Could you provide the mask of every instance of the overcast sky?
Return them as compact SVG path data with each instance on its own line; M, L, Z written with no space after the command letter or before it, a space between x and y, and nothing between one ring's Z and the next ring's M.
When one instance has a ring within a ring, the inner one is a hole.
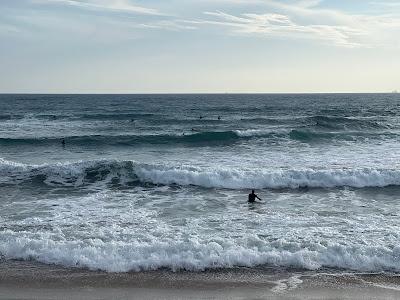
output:
M389 92L400 89L400 0L169 0L0 0L0 92L92 93L251 92Z

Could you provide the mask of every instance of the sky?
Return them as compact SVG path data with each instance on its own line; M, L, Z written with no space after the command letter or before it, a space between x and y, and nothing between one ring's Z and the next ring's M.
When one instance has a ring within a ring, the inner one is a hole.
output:
M338 92L389 92L400 89L400 0L145 0L0 0L0 93L275 93Z

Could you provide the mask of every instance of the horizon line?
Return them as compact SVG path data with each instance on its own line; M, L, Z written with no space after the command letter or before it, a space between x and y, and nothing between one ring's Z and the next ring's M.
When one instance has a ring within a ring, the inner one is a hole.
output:
M227 95L252 95L250 94L259 95L287 95L294 94L292 95L309 94L400 94L397 90L389 92L137 92L127 93L123 92L119 93L119 92L114 93L110 92L95 92L91 93L87 92L0 92L0 95Z

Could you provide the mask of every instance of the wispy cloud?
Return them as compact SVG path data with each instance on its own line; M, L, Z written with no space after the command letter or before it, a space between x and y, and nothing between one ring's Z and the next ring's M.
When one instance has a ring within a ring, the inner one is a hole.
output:
M249 9L245 2L240 0L215 0L221 3L229 2L236 5L242 6L242 12L238 13L241 9L236 9L234 13L229 13L220 10L204 12L207 17L199 18L188 22L194 24L212 25L226 28L230 34L236 34L252 36L291 39L304 39L313 40L338 46L352 48L357 47L398 46L395 36L400 34L400 16L392 12L384 14L355 14L338 9L327 8L322 0L289 0L285 1L267 0L247 0L257 5L256 12L244 12ZM389 5L398 5L393 2L384 2Z
M156 30L181 31L197 29L200 33L206 26L213 28L207 34L214 35L227 33L231 35L245 35L251 37L276 38L291 40L300 39L349 48L362 47L399 47L398 36L400 36L400 17L392 7L397 7L399 2L387 0L378 3L387 8L379 11L382 13L357 14L346 11L339 7L325 6L325 0L193 0L188 3L183 0L173 1L173 9L169 10L167 5L159 1L151 1L153 7L139 5L139 0L19 0L24 4L30 3L34 9L24 11L14 10L16 14L7 13L7 18L12 15L17 19L19 14L25 15L24 24L39 22L41 27L46 27L40 18L53 17L58 20L49 22L48 31L56 31L57 23L64 31L80 31L72 23L78 23L85 25L95 24L97 32L105 24L104 19L110 24L116 23L118 30L130 34L134 28L141 32L145 29ZM16 33L20 28L17 21L7 24L15 27L3 28L3 32ZM87 14L89 18L79 18L80 14ZM370 8L379 2L368 2ZM163 10L173 11L177 14L167 13ZM29 29L29 25L25 25L23 29ZM77 8L71 10L66 7ZM67 26L71 23L71 29ZM105 32L111 32L108 28Z
M217 11L219 12L205 12L206 15L216 17L213 19L191 21L191 23L200 24L205 24L223 26L231 28L233 33L271 37L290 38L294 38L315 39L332 43L340 46L351 47L356 47L361 45L351 39L354 35L363 35L363 32L346 26L339 26L319 24L304 25L294 22L289 16L275 13L258 14L250 13L245 13L237 16Z
M381 2L370 2L370 4L378 6L388 7L395 8L400 8L400 2L386 1L388 2L383 1Z
M159 21L143 23L140 23L132 25L133 27L145 29L156 29L173 31L190 30L194 30L198 28L192 25L188 25L186 22L182 22L179 20L165 20L163 21Z
M10 26L0 28L0 33L13 33L19 37L40 36L54 36L52 37L63 39L64 34L73 34L73 37L77 39L87 36L94 38L111 41L116 39L120 40L125 37L128 40L136 36L145 36L145 30L157 31L155 30L176 31L191 30L196 29L194 25L182 22L174 15L163 13L159 9L140 6L129 0L20 0L30 4L29 9L19 11L12 7L10 12L14 12L13 17L9 17L10 13L5 16ZM82 18L81 15L86 15L86 18ZM71 8L74 10L68 10L65 8ZM10 25L17 24L13 27Z
M140 14L153 15L162 15L157 9L144 7L132 4L129 0L89 0L85 1L79 0L32 0L32 3L41 4L52 4L65 5L77 7L84 9L97 10L101 10L121 12Z

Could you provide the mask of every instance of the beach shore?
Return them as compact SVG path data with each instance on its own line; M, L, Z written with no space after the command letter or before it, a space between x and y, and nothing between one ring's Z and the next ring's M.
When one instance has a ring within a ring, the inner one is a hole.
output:
M397 275L377 274L335 273L319 273L307 271L296 271L264 269L242 268L206 271L193 273L189 272L174 272L167 270L163 270L147 272L111 273L74 268L65 268L57 266L50 266L34 262L12 261L1 261L0 266L0 299L400 299L400 279Z

